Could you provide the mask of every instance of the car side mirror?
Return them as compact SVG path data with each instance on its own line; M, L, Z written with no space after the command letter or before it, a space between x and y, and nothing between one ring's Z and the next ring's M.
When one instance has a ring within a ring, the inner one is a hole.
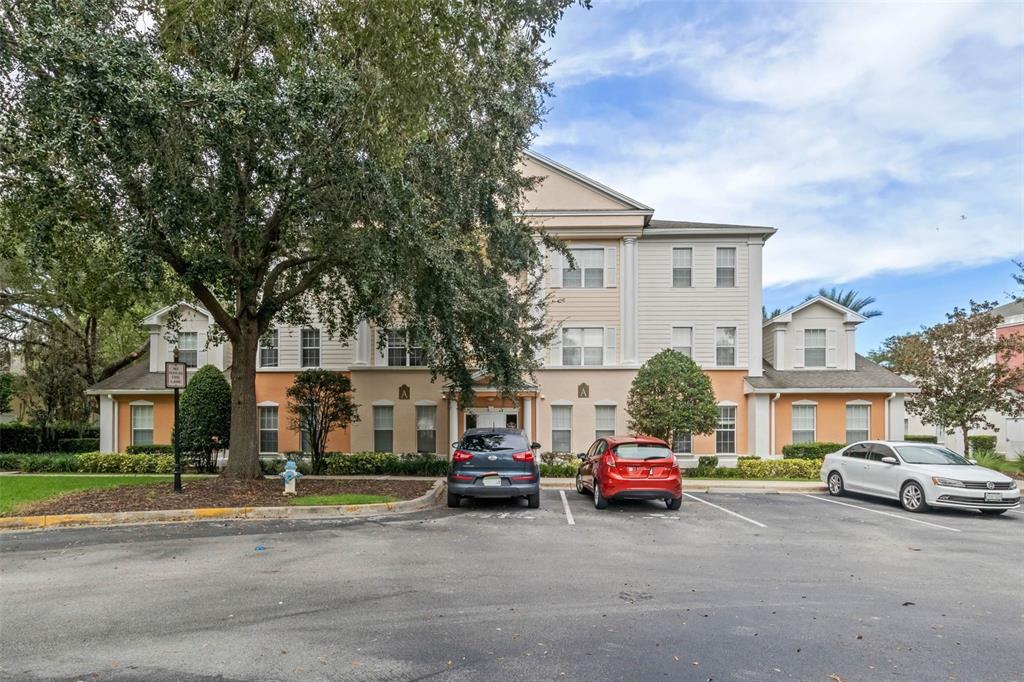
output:
M588 457L587 453L577 453L577 458L584 461L588 459Z
M540 443L536 442L532 442L530 447L535 450L541 448L541 447Z
M892 465L898 464L898 460L892 456L886 456L881 459L881 462Z
M460 445L461 444L457 441L451 443L451 447L456 448L458 448Z

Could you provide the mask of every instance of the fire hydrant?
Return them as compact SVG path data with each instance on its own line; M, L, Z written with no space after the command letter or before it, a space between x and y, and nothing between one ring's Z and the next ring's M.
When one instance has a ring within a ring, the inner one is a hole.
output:
M278 474L283 479L285 487L283 495L296 495L296 481L304 475L297 470L297 464L292 460L288 460L285 466L284 471Z

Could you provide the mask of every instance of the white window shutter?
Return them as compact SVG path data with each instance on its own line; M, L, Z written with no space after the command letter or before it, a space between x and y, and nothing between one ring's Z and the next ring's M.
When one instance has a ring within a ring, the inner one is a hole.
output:
M795 330L795 349L794 368L804 368L804 330Z
M559 252L551 252L551 288L561 288L563 283L562 274L564 266L564 256Z
M376 366L380 367L388 365L387 358L387 347L386 344L382 347L378 345L376 348ZM379 329L376 332L375 343L379 343L384 332ZM301 354L301 340L300 342L300 356Z
M604 352L603 365L614 365L618 364L616 356L616 329L613 327L604 327Z
M608 288L616 286L616 275L617 249L614 247L607 247L604 251L604 286Z
M562 366L562 329L557 327L549 348L549 366Z
M827 329L826 334L826 341L827 345L826 352L826 366L830 368L834 368L838 366L837 334L835 329Z

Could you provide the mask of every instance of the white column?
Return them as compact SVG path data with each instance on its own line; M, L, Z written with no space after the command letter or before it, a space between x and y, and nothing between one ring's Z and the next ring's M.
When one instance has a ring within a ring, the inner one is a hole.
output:
M759 239L748 240L748 266L747 270L748 284L749 317L748 348L748 375L754 377L760 377L763 373L762 359L763 355L762 327L763 321L762 307L763 303L762 282L762 258L763 242Z
M364 320L359 322L356 333L355 356L353 365L360 366L368 366L370 359L371 336L372 336L369 323Z
M524 415L523 422L523 427L528 439L533 443L536 439L533 433L533 401L532 397L523 397L523 411Z
M113 399L109 395L100 397L100 415L99 419L100 427L100 452L113 452L114 436L113 438L114 420Z
M638 364L637 333L637 244L636 237L623 237L621 277L622 295L621 299L622 309L622 355L621 360L622 364Z
M457 398L453 395L448 396L449 416L449 420L448 437L449 443L453 443L458 440L458 403ZM449 450L450 456L454 454L455 447L449 444Z
M112 447L111 452L120 452L119 443L119 403L116 398L112 398L113 420Z
M889 417L888 439L893 440L901 440L905 437L904 428L905 409L904 394L896 394L888 400Z
M763 457L769 456L771 447L769 437L770 435L769 398L768 394L753 394L748 397L748 421L747 450L748 454Z

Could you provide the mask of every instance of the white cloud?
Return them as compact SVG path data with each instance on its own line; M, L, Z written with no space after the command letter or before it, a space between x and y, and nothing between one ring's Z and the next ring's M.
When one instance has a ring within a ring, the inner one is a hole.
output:
M664 4L617 15L571 13L552 53L559 61L552 73L556 88L577 104L572 109L556 98L551 123L541 130L537 145L557 158L656 208L659 217L775 225L780 230L766 251L765 284L813 280L843 282L880 272L985 263L1024 252L1024 7L1011 4L863 4L785 5L785 12L759 10L763 6L733 5L746 16L687 5L683 16L666 18ZM663 83L661 96L653 102L618 97L617 90L635 81ZM598 113L577 114L583 101Z

